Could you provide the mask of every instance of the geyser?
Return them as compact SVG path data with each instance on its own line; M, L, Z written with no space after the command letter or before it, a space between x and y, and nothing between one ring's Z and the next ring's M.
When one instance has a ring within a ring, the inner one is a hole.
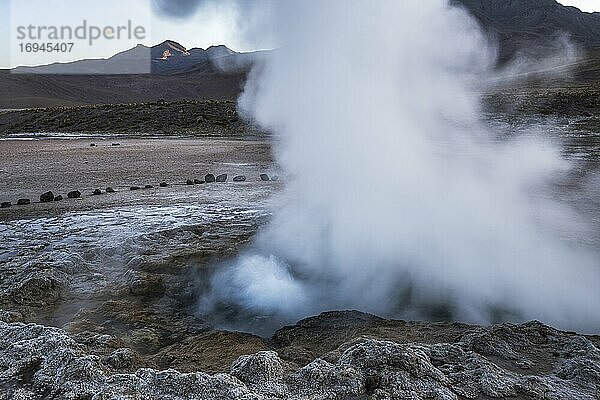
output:
M587 330L600 330L600 259L596 252L564 239L565 232L575 228L576 214L563 205L536 194L550 177L568 168L558 151L547 141L528 139L494 140L495 134L480 121L479 99L469 89L491 64L489 47L468 14L439 0L419 2L346 0L321 2L277 2L273 7L271 26L280 46L252 75L239 104L259 124L280 136L276 151L279 164L287 171L288 179L281 206L248 252L213 276L211 292L201 301L204 309L232 307L246 316L266 316L279 323L329 309L354 308L387 316L411 318L449 318L479 323L505 319L539 319L559 326Z

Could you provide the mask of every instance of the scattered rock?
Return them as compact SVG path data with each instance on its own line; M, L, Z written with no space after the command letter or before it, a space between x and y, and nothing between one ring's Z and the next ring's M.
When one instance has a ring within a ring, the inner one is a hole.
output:
M150 184L146 185L145 184L144 189L152 189L153 187L153 185L148 185Z
M111 187L107 187L106 189L106 193L116 193L116 190L115 189Z
M103 194L102 193L101 189L95 189L93 193L92 194L96 196L99 195Z
M204 184L205 182L201 180L197 179L194 179L194 184Z
M12 206L12 203L10 202L3 202L0 204L0 208L8 208Z
M234 182L242 182L246 181L246 177L242 175L240 176L235 176L233 179Z
M120 143L112 143L112 146L120 146Z
M207 174L205 177L205 182L208 183L212 183L216 181L216 179L214 175L212 174Z
M138 186L131 186L130 189L132 191L140 190L141 188Z
M91 143L90 146L91 147L96 147L96 144L95 143Z
M54 201L61 201L63 200L63 196L61 195L57 195L54 199Z
M70 191L67 195L68 198L71 199L76 199L81 197L81 192L76 190L74 191Z
M186 182L186 185L194 185L194 181L190 179L189 178Z
M17 205L27 205L31 204L31 203L30 199L20 199L17 201Z
M270 181L270 179L268 175L266 174L261 174L260 177L261 181Z
M160 187L164 187L163 188L168 186L169 185L165 182L161 182L159 185Z
M40 202L45 203L54 201L55 196L54 196L53 192L49 191L45 193L43 193L40 197Z
M228 177L228 175L226 174L221 174L216 177L216 182L223 183L227 181Z

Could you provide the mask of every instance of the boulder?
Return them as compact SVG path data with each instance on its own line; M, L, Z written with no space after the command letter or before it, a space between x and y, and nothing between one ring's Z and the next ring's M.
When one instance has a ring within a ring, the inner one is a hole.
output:
M112 146L120 146L120 143L112 143Z
M146 185L145 184L144 189L152 189L153 187L153 185L148 185L150 184Z
M190 179L189 179L186 181L186 185L193 185L194 183L194 181Z
M194 184L204 184L205 182L201 180L197 179L194 179Z
M237 176L233 178L233 181L236 182L242 182L246 181L246 177L242 175L243 176Z
M114 188L110 187L107 187L106 189L106 193L114 193L116 192Z
M138 186L131 186L130 189L132 191L139 190L142 189Z
M93 193L93 195L101 195L102 193L101 189L95 189Z
M54 201L61 201L63 200L63 196L61 195L57 195L54 199Z
M280 178L276 175L275 175L271 177L271 181L278 181L279 179Z
M10 202L3 202L0 204L0 208L8 208L12 206L12 203Z
M30 199L20 199L17 201L17 205L27 205L31 204L31 203Z
M261 174L260 177L261 181L270 181L270 179L268 175L266 174Z
M159 185L160 187L164 187L163 188L168 186L169 185L165 182L161 182Z
M214 175L212 174L207 174L205 177L205 182L208 183L212 183L216 181L216 179Z
M45 203L54 201L55 196L54 196L53 192L49 191L45 193L43 193L40 197L40 202Z
M96 144L95 143L91 143L90 146L91 147L96 147Z
M73 199L80 198L82 193L76 190L68 193L67 196L68 198Z
M221 174L216 177L216 182L223 183L227 181L228 175L226 174Z

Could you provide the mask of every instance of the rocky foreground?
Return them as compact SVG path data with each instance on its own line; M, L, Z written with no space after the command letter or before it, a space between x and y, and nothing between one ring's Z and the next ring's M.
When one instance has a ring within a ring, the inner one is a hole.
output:
M130 348L120 348L111 336L101 335L83 340L72 337L65 330L38 325L12 322L16 314L3 311L0 318L0 399L33 399L52 398L75 399L379 399L481 399L504 398L529 399L600 399L600 338L559 331L537 322L520 325L506 324L484 327L453 323L426 323L385 320L372 315L355 312L329 312L278 330L269 341L270 350L242 356L233 362L227 373L209 374L202 372L181 373L174 369L160 371L147 368L134 369L142 356Z

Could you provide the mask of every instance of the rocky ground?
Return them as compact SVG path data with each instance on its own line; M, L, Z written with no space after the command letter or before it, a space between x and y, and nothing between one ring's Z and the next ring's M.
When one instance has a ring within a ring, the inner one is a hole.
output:
M146 103L89 105L69 107L43 108L0 112L0 136L14 134L41 133L74 133L145 135L176 135L211 136L239 136L261 134L257 130L249 126L239 118L235 101L211 101L183 100L171 102L162 101Z
M284 181L261 181L260 174L281 175L271 156L272 141L253 136L239 137L241 122L221 107L234 111L234 103L178 103L115 107L105 106L11 112L0 116L4 134L30 133L65 123L62 139L42 139L37 135L0 140L0 200L12 205L0 211L0 399L382 399L600 399L600 337L561 332L536 322L520 325L474 326L462 324L394 321L356 312L332 312L298 322L264 337L219 329L198 307L213 271L243 251L269 216ZM598 189L583 193L581 187L596 188L600 134L593 124L586 130L569 129L564 139L566 152L576 160L580 177L556 192L568 201L578 198L581 211L598 227ZM143 113L149 124L162 124L162 118L152 119L154 107L167 114L164 130L149 130L152 136L168 132L174 126L193 126L201 114L215 106L213 119L231 118L221 131L211 119L200 135L226 134L237 138L133 138L93 131L74 135L72 127L86 127L85 120L97 118L89 127L127 133ZM582 102L568 100L552 102L551 118L565 118L569 125L581 118L594 122L597 117L593 96ZM40 195L49 190L62 195L78 189L83 197L48 203L39 203ZM505 110L497 120L512 125L511 112L522 113L499 97L487 101ZM229 175L227 183L187 184L187 180L202 182L208 173ZM32 205L15 206L18 198L31 198ZM246 182L231 182L236 175L245 175ZM554 125L564 135L566 125ZM130 191L132 186L153 188ZM110 185L117 193L105 193Z
M73 335L61 329L16 322L17 314L3 312L0 324L0 383L4 390L1 399L40 399L44 398L87 399L415 399L598 399L600 395L600 339L559 331L536 322L519 325L506 324L484 327L445 323L420 323L388 320L356 312L333 312L310 318L279 330L268 340L249 336L245 338L248 351L254 340L257 344L252 354L241 355L229 364L224 355L217 375L201 372L200 364L195 364L186 372L174 369L160 370L148 368L143 356L111 335L91 334L85 337ZM227 348L228 341L222 340L220 348ZM236 341L243 341L242 334L237 334ZM200 328L196 336L205 335Z

